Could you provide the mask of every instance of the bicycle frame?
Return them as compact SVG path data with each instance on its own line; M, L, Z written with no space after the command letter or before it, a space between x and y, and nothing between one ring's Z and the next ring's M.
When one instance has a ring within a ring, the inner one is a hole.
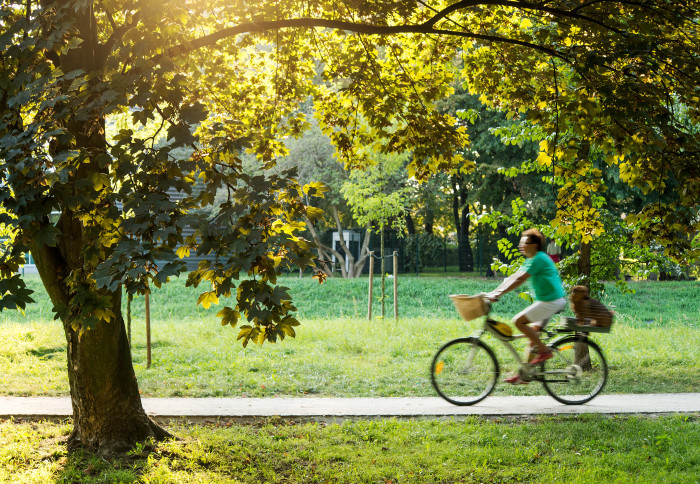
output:
M517 363L522 376L530 380L535 380L545 375L552 375L556 374L569 375L573 376L570 371L553 370L547 371L541 371L536 367L531 366L526 360L521 357L520 352L509 342L517 339L526 338L526 334L521 334L505 337L492 328L488 323L488 318L484 323L483 328L476 330L468 336L479 341L486 332L492 335L506 347ZM552 333L545 329L539 333L548 335L546 340L551 344L570 335L568 334L555 338L550 341ZM467 364L471 364L471 359L472 355L469 356Z
M520 354L512 344L510 344L510 341L516 339L524 338L527 336L523 334L511 336L507 340L501 335L489 326L487 322L484 322L483 329L475 330L469 337L480 340L484 333L489 333L492 335L506 347L515 359L520 367L522 367L524 362L523 358L521 358Z

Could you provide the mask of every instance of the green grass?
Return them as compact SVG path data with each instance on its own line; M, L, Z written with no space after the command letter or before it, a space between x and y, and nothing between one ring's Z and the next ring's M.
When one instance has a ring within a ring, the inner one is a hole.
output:
M652 418L590 416L571 417L537 417L525 420L505 419L360 420L336 424L292 424L273 419L256 426L242 426L226 421L204 427L173 423L167 428L181 439L162 443L150 449L136 448L124 459L110 460L83 453L68 455L64 444L71 424L0 422L0 482L23 483L52 482L79 483L116 482L187 483L331 482L348 483L515 482L575 482L694 483L700 481L699 415ZM488 291L497 284L493 280L452 277L400 277L400 320L395 323L391 304L387 305L387 318L366 321L367 280L332 280L321 286L309 278L286 277L302 320L296 339L242 349L234 331L217 323L214 309L206 311L195 306L197 294L178 281L152 294L153 366L145 369L143 299L134 301L133 354L139 384L144 396L257 396L288 395L383 396L434 395L426 373L431 357L440 345L479 326L459 319L446 294ZM623 295L609 288L604 302L616 305L617 321L612 334L597 336L612 366L606 393L699 391L700 285L694 283L635 283L636 295ZM0 395L68 395L65 347L61 324L52 320L51 306L42 290L24 316L11 312L0 313ZM527 304L515 296L508 296L494 310L505 320ZM498 384L496 394L545 394L539 385L512 387ZM496 341L488 340L504 362L509 360ZM34 288L41 289L37 279L29 279ZM512 362L503 371L514 370Z
M68 424L0 422L0 481L16 483L58 482L63 483L145 482L154 483L356 483L537 482L696 483L700 480L700 423L697 415L652 418L591 416L577 417L538 417L526 420L469 418L462 420L385 420L351 421L340 424L292 424L271 420L259 426L241 426L227 422L206 426L186 426L174 423L169 429L181 439L157 444L153 449L135 448L125 459L109 460L82 453L68 455L62 442L71 430Z
M431 357L443 342L476 329L479 323L460 321L446 294L476 292L494 287L495 281L454 278L401 278L400 283L400 307L402 316L397 323L392 317L367 321L365 301L368 281L333 279L320 286L315 280L286 277L284 283L291 287L302 321L296 336L279 343L244 348L236 341L237 331L217 324L214 309L204 310L195 306L196 294L178 281L154 293L152 300L153 359L151 368L145 368L145 337L142 298L134 301L133 358L143 396L270 396L274 395L373 396L435 396L427 375ZM612 333L595 337L609 360L611 371L606 393L693 392L700 388L699 329L700 284L687 283L636 283L636 295L622 295L609 288L608 299L617 306L618 318ZM49 302L41 295L23 318L17 312L2 312L0 348L0 395L67 395L66 354L61 324L51 320ZM511 316L527 303L510 294L496 306L496 314L504 318ZM539 384L515 387L499 384L494 394L540 395L545 393ZM503 374L515 370L515 365L496 340L488 339L501 358ZM394 314L389 305L387 315ZM38 280L30 281L38 288Z

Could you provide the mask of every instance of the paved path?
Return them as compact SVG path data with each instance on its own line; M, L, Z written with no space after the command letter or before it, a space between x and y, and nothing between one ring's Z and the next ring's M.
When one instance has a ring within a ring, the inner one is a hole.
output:
M614 414L655 414L700 412L700 393L685 393L681 394L656 394L600 395L587 404L574 406L560 404L548 396L492 396L473 406L463 407L454 406L437 397L405 398L318 398L314 397L294 398L279 397L259 398L143 398L143 405L148 414L160 420L179 418L191 420L208 420L222 417L243 420L255 420L268 416L305 420L340 420L348 418L413 417L438 417L471 415L494 416L518 416L540 414L580 414L591 413ZM54 419L68 417L72 415L69 397L0 397L0 418L36 418Z

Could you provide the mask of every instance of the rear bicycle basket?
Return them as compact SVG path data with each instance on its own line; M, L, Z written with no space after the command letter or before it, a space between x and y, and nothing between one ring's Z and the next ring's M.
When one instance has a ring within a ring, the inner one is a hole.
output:
M590 324L590 320L584 319L583 320L573 317L565 317L561 323L556 329L560 331L567 332L596 333L609 333L613 325L605 326L593 326Z

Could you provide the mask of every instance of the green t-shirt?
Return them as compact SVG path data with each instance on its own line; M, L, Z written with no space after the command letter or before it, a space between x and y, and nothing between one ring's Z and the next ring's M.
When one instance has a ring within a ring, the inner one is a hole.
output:
M534 257L526 259L521 270L529 274L535 294L535 300L542 301L553 301L565 297L563 286L556 267L554 263L546 253L542 251L538 251Z

